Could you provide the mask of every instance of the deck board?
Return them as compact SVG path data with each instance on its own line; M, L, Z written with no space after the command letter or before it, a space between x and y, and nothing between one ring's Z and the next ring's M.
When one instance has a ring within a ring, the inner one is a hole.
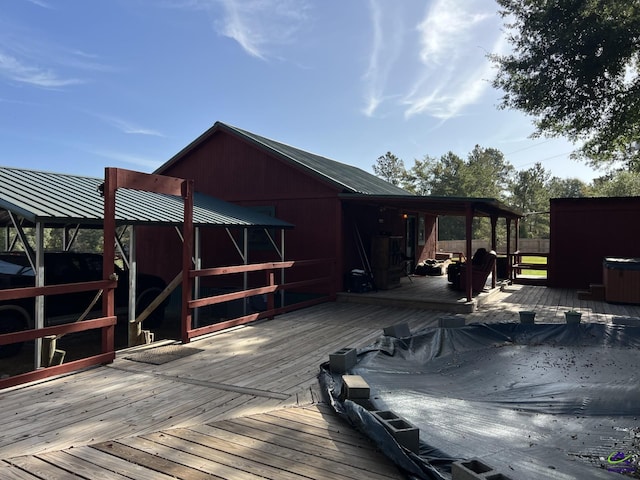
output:
M203 351L159 365L126 360L126 352L119 352L113 364L1 391L0 478L24 480L66 478L72 473L78 478L192 479L241 478L364 478L369 479L404 478L374 446L335 414L323 402L316 377L321 363L328 361L329 354L344 347L364 347L378 339L384 327L406 322L413 331L437 325L438 320L452 312L411 308L412 300L404 306L353 303L349 301L328 303L210 335L191 343ZM617 317L640 319L640 306L611 304L578 298L577 291L511 284L464 316L466 323L518 321L519 310L535 310L537 322L564 323L564 312L574 308L582 312L584 321L611 323ZM398 299L438 294L438 281L416 277L406 291L403 286L394 290ZM458 294L447 290L444 296L455 302Z

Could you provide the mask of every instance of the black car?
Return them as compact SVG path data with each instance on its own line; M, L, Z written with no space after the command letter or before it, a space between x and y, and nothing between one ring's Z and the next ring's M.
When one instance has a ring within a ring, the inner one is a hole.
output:
M103 280L103 256L95 253L64 252L44 252L45 285L52 285ZM61 295L52 295L45 297L45 326L53 326L76 321L91 303L97 291L86 291ZM16 288L34 286L35 282L34 272L24 252L0 252L0 289ZM0 301L0 334L14 332L34 328L34 298ZM166 283L159 277L146 274L136 274L136 315L145 309L166 287ZM115 291L115 304L117 312L126 312L129 294L129 274L114 264L115 273L118 277L118 285ZM164 319L165 300L144 322L144 328L157 328ZM17 343L0 346L0 358L18 354L23 345ZM101 311L102 302L98 300L91 311Z

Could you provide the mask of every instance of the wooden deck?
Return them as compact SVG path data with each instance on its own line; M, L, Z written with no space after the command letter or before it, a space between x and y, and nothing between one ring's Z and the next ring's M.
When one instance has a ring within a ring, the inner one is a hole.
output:
M183 346L159 347L150 351L131 350L118 353L115 363L42 382L1 391L0 479L52 479L63 478L108 479L318 478L404 478L381 453L324 405L316 380L320 364L328 360L329 354L346 347L366 346L380 335L385 326L407 322L412 330L436 325L439 318L451 312L335 301L283 315L277 318L225 331ZM517 321L519 310L535 310L539 322L564 322L563 312L572 308L583 312L584 322L640 322L640 307L579 300L575 291L516 285L496 292L474 312L464 315L467 323ZM428 286L415 281L411 283L415 294L425 296Z
M491 301L492 295L499 290L489 289L474 296L472 301L468 301L464 292L452 289L445 274L441 276L414 276L401 278L400 287L387 290L380 290L363 293L356 293L342 292L338 293L338 301L401 307L431 310L454 313L471 313L485 303Z

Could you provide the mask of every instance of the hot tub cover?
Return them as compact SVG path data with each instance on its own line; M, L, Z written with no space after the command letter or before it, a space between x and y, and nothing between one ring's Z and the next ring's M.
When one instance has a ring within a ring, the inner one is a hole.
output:
M341 375L332 373L327 362L321 366L320 380L334 408L357 428L368 434L412 479L449 479L452 461L477 458L508 478L539 480L620 478L621 473L640 477L640 464L637 456L640 451L640 389L638 384L640 368L640 326L640 319L629 318L614 325L594 324L474 324L459 328L429 328L402 339L383 336L374 344L358 351L358 364L347 373L362 376L372 389L369 401L357 403L341 399ZM372 410L389 410L420 428L420 452L414 454L400 447L371 414Z
M640 258L622 258L606 257L603 262L603 266L608 269L621 270L640 270Z

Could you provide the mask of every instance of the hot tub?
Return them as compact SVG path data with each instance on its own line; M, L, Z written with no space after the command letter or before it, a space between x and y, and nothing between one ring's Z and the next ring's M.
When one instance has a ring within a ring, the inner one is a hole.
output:
M603 281L605 288L605 298L606 302L623 303L640 304L640 258L614 258L610 257L603 260Z

